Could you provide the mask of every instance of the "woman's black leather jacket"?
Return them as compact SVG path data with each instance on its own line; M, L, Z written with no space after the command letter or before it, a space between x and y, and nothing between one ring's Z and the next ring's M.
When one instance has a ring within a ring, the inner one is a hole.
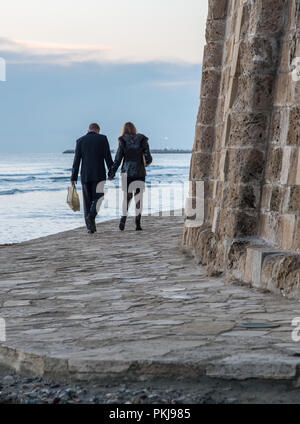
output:
M146 171L145 167L152 163L152 157L150 151L148 142L148 138L142 134L131 135L126 133L124 136L119 137L119 145L118 150L116 154L114 162L112 166L109 171L108 175L111 179L114 177L122 161L123 161L121 171L122 173L126 173L128 178L141 178L146 176Z

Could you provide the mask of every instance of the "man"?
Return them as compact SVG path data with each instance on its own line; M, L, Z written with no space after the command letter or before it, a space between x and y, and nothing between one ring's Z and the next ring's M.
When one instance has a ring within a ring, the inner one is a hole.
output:
M97 215L104 197L104 186L106 179L106 172L104 160L109 171L113 163L108 140L105 135L100 135L100 128L97 123L93 123L89 127L88 133L77 140L75 155L72 171L71 182L74 187L77 182L80 164L82 161L81 168L81 179L83 192L84 212L87 229L89 234L96 232L96 226L95 219Z

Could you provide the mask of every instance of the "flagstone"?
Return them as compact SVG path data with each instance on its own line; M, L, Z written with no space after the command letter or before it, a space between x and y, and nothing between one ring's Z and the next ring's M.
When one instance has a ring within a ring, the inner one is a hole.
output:
M178 378L197 378L201 375L222 378L278 378L295 380L300 353L298 344L292 341L292 319L300 315L299 301L285 298L246 287L228 284L222 276L215 278L207 276L206 271L191 258L183 254L179 246L184 220L180 217L144 217L144 232L136 235L131 217L124 234L112 229L117 222L106 222L98 225L98 232L90 238L83 228L0 249L0 317L6 319L7 337L5 342L0 342L0 362L20 372L51 377L87 380L105 378L145 380L163 376ZM243 322L275 323L281 325L278 329L242 330L236 325ZM17 259L21 268L16 275L14 268ZM34 256L43 260L29 259Z

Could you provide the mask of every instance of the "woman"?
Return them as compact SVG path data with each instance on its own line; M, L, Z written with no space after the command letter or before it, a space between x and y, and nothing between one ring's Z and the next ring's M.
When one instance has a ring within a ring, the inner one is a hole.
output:
M152 158L149 147L148 138L143 135L138 133L133 123L127 122L123 127L122 133L119 139L119 145L114 162L110 170L108 175L110 179L114 178L115 174L123 160L121 171L122 177L122 188L124 193L123 202L123 214L121 218L119 227L121 231L124 231L128 211L133 195L135 196L136 212L136 230L141 232L141 218L143 203L143 195L145 184L146 171L145 167L152 163Z

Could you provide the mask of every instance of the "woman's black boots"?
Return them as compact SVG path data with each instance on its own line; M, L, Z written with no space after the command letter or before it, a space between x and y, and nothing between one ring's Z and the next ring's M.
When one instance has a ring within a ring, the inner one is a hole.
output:
M135 220L136 224L136 231L142 231L141 222L141 215L137 215L139 216L136 216Z
M141 215L137 215L135 219L136 227L136 231L142 231L141 222ZM124 231L126 222L127 216L122 216L120 220L119 229L122 231Z
M127 216L122 216L120 221L119 228L121 231L124 231L126 222Z

